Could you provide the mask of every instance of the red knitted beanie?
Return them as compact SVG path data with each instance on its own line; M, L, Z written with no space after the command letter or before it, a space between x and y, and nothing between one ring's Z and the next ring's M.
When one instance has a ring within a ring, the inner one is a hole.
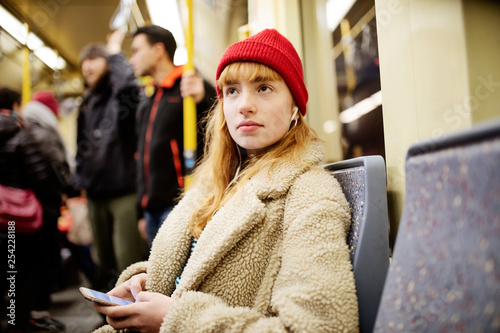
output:
M271 68L280 74L289 88L302 115L306 115L306 106L308 98L308 93L304 81L302 63L296 51L290 41L274 29L266 29L255 35L231 45L224 53L217 68L216 76L216 80L218 80L222 72L227 65L236 62L255 62L263 64ZM221 97L221 91L216 87L219 100Z

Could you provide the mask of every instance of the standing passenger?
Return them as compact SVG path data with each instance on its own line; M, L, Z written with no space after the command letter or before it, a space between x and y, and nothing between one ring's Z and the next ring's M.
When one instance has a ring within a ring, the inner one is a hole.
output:
M61 241L60 235L57 225L58 219L61 215L60 210L62 203L62 197L71 187L71 177L67 150L59 131L58 122L57 118L59 105L53 94L47 91L41 91L34 94L32 100L23 107L22 114L23 118L29 126L30 131L40 147L41 152L48 164L53 180L54 186L59 195L59 199L44 208L44 227L48 246L47 250L50 254L50 260L47 270L50 279L53 284L51 287L62 287L64 282L62 279L62 260L60 255Z
M140 104L138 114L138 205L143 214L140 224L146 224L146 233L150 245L163 221L171 210L184 185L183 128L183 97L191 96L195 99L198 121L212 105L216 95L214 87L193 73L187 73L183 76L183 67L174 65L173 60L177 45L173 36L168 30L157 26L146 26L140 28L135 32L132 44L132 55L130 62L137 77L149 75L154 79L156 91L153 95ZM201 155L203 148L203 131L198 129L198 155Z
M135 124L136 110L138 102L138 88L131 68L121 51L121 46L125 33L117 29L109 38L107 45L91 44L83 48L80 55L80 61L83 75L89 88L88 92L84 97L80 110L78 121L76 168L76 186L86 192L88 207L88 216L92 227L99 267L96 289L106 289L116 273L144 257L146 246L137 229L136 192L136 169L134 156L136 147Z
M354 281L346 238L350 224L349 207L339 183L319 165L324 156L320 141L304 119L308 94L304 83L301 61L291 43L275 30L265 30L259 34L230 46L223 55L217 70L217 90L220 102L214 110L207 127L208 151L194 176L193 184L166 220L154 242L148 262L138 263L122 273L118 285L109 294L138 301L126 306L102 306L95 303L96 309L107 316L108 326L98 332L113 332L112 328L146 332L358 332L358 312Z
M61 201L60 185L48 161L40 149L35 139L19 115L21 98L19 94L7 88L1 88L0 93L0 184L10 187L33 190L43 209L43 224L40 230L34 233L26 234L16 230L14 239L7 237L7 233L0 232L0 246L2 253L11 253L9 261L5 260L1 265L2 270L0 283L3 297L5 282L14 283L15 287L9 294L10 302L14 301L14 320L9 321L8 331L31 332L64 332L64 324L51 317L48 311L50 306L50 295L53 285L54 272L51 271L54 263L54 255L60 256L49 251L59 244L51 244L55 232L57 233L57 217L59 213L57 209ZM7 271L14 271L15 280L7 279ZM13 264L8 269L7 262Z

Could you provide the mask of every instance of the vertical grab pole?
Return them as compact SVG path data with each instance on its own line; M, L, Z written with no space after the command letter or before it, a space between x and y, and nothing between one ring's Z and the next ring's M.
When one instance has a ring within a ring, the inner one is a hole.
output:
M193 97L190 96L183 99L183 129L184 145L185 173L185 187L188 188L191 181L191 174L194 168L196 159L197 137L197 125L196 106ZM184 67L185 72L194 70L194 58L193 23L192 14L193 10L192 5L192 0L186 0L187 4L188 14L186 33L185 37L186 41L187 56L188 58L187 63Z
M22 77L22 104L25 105L29 102L31 98L31 93L30 64L29 57L30 53L27 43L28 45L29 26L25 23L26 29L26 42L22 50L22 70L23 68Z

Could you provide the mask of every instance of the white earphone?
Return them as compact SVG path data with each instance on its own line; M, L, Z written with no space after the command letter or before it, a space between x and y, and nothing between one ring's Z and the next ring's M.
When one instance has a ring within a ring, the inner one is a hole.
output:
M298 111L298 107L296 105L293 110L294 110L294 112L291 118L291 119L290 123L295 120L295 122L294 126L296 126L298 121L298 117L297 119L294 119Z

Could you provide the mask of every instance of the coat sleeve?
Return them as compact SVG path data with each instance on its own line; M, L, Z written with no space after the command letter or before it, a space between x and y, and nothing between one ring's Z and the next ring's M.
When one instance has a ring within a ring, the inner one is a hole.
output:
M31 133L28 129L24 129L19 133L22 144L18 147L19 151L29 187L33 190L43 206L44 210L44 215L48 213L54 215L58 214L60 210L48 209L50 208L57 207L61 202L61 198L56 175L51 173L49 161L43 156L39 146Z
M288 193L286 201L283 230L283 244L281 254L281 267L276 278L270 297L271 316L266 316L252 308L244 307L232 307L216 296L194 291L185 292L172 307L164 320L160 332L295 332L358 332L358 311L354 282L346 238L350 218L348 204L337 181L323 170L314 170L306 173L297 180Z
M110 56L108 62L110 70L110 79L111 87L113 91L113 95L117 104L115 108L118 113L117 121L119 135L118 136L123 154L128 157L133 156L136 150L137 137L136 136L136 114L140 99L139 88L131 66L121 52Z
M147 261L142 261L144 262L138 262L131 265L124 270L120 275L116 283L116 287L117 286L125 282L131 278L135 275L142 273L147 273L148 263Z
M274 288L272 303L273 310L280 314L281 321L293 331L304 332L358 332L358 305L348 247L346 239L350 226L350 213L348 204L337 180L324 170L314 170L299 178L291 189L285 212L283 251L282 266Z
M107 60L110 72L110 81L114 94L118 94L120 91L125 90L131 87L137 87L138 85L131 66L125 57L122 53L110 55Z
M84 98L79 110L77 121L77 137L76 135L77 152L75 158L75 162L76 166L72 181L74 186L76 190L81 190L84 188L84 184L82 183L83 177L83 165L84 157L83 159L84 151L84 147L87 148L86 143L86 138L84 134L85 124L85 120L87 109L88 98Z
M31 133L38 144L41 152L45 159L46 159L49 166L49 171L53 173L58 189L61 190L65 188L71 184L70 176L70 168L67 159L67 151L60 135L54 128L41 126L38 122L28 122L30 127Z

